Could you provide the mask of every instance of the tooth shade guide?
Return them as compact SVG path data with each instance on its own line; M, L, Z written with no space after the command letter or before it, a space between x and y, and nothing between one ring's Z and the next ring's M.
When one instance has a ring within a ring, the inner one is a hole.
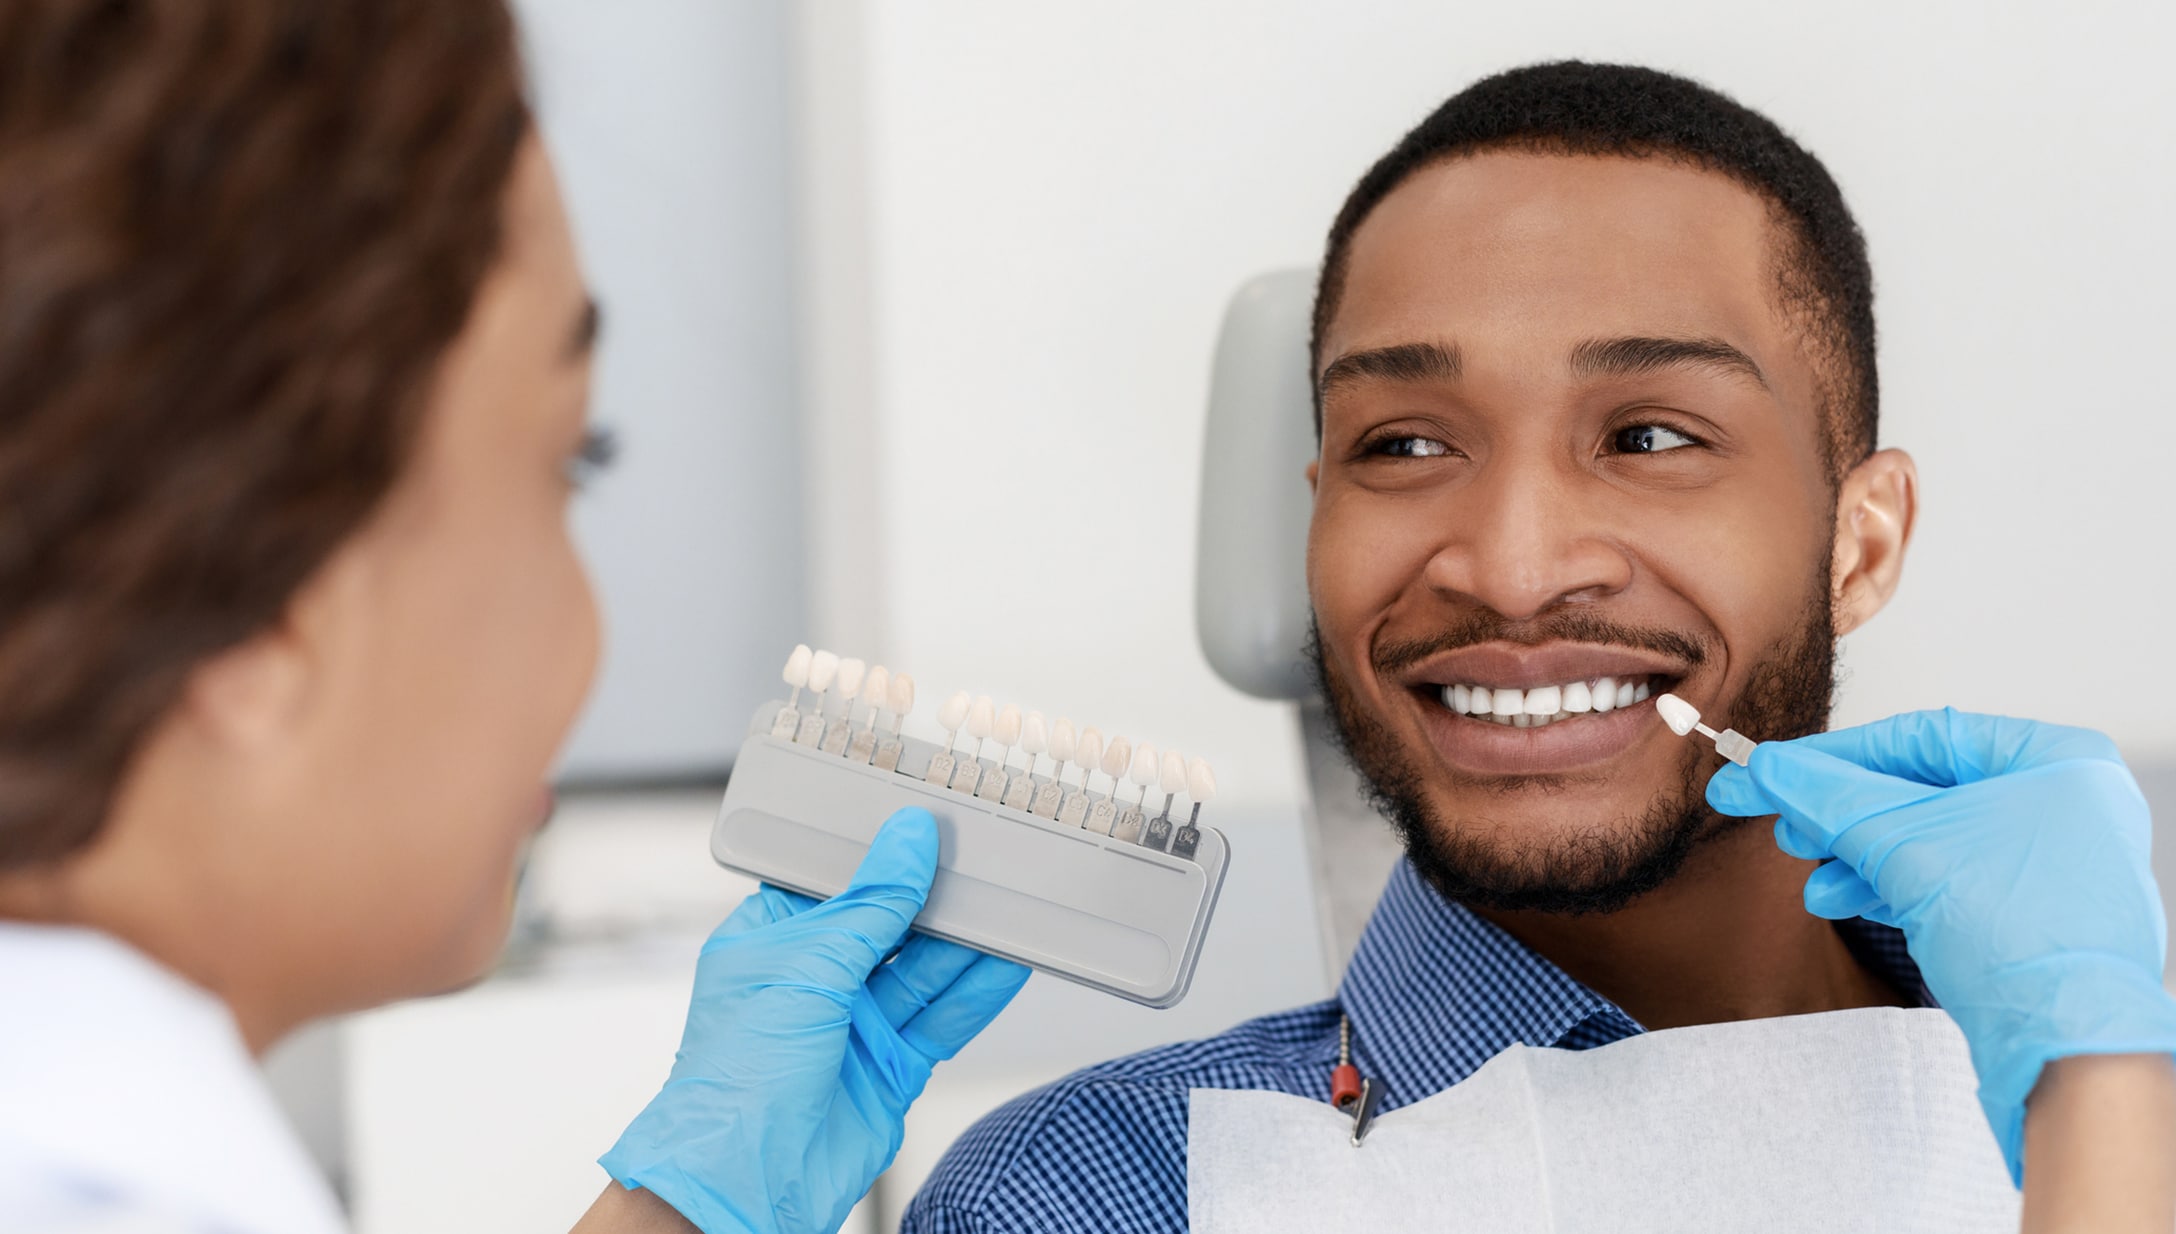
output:
M807 669L829 686L792 726L792 740L820 731L817 748L850 763L904 773L1040 820L1088 827L1123 842L1170 852L1195 852L1200 833L1180 837L1171 817L1182 791L1193 795L1192 822L1215 785L1205 762L1119 736L1106 740L1100 732L1009 705L999 708L988 696L954 695L937 714L946 744L927 743L910 763L907 756L917 743L900 735L914 698L912 676L825 652L809 652ZM1076 761L1081 769L1077 787L1064 783L1065 774ZM1151 792L1164 793L1152 818L1148 803ZM1053 756L1048 776L1039 774L1042 754ZM1120 796L1121 781L1136 791L1131 803ZM972 754L960 745L962 730L975 742ZM775 712L789 709L775 703L771 727L783 731ZM1009 760L1017 745L1025 765L1017 767ZM1099 789L1092 780L1100 769L1109 781ZM839 708L825 708L830 693L839 696Z

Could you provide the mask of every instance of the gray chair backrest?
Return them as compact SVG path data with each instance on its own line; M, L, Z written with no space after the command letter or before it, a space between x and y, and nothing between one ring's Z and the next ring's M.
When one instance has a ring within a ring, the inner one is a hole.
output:
M1401 848L1392 830L1368 806L1358 777L1337 749L1304 652L1311 616L1305 573L1305 549L1313 499L1303 471L1317 451L1308 363L1309 328L1315 277L1312 270L1284 270L1261 275L1242 285L1229 303L1216 347L1208 410L1197 545L1196 611L1199 640L1210 664L1227 683L1255 697L1292 702L1303 740L1310 791L1305 830L1326 960L1333 983L1340 975Z

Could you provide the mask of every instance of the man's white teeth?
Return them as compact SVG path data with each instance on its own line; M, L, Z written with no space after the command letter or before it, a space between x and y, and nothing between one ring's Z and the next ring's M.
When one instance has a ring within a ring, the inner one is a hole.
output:
M1652 682L1647 678L1603 678L1525 689L1498 689L1460 684L1442 687L1443 705L1456 712L1516 728L1540 727L1591 711L1599 714L1647 700L1652 692Z

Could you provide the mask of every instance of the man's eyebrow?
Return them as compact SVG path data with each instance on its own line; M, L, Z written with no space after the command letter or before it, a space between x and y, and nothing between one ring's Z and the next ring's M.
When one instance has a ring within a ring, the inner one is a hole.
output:
M1462 358L1456 345L1433 342L1416 342L1348 353L1340 356L1325 368L1317 385L1325 398L1337 386L1367 379L1385 380L1404 383L1458 379L1462 370Z
M1747 353L1719 338L1628 337L1587 340L1574 347L1569 358L1573 374L1584 377L1637 375L1670 368L1701 368L1747 377L1766 390L1769 385L1758 364Z
M567 340L566 357L570 362L578 362L587 357L593 350L601 330L601 309L594 297L587 297Z

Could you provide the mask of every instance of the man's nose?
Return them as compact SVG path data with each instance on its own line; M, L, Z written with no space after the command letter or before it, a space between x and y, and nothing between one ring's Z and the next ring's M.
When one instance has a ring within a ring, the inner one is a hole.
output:
M1601 598L1628 587L1634 569L1620 538L1612 534L1600 502L1575 479L1544 466L1487 468L1452 497L1444 513L1441 541L1424 568L1424 583L1434 591L1460 602L1484 606L1513 621L1531 618L1562 602Z

